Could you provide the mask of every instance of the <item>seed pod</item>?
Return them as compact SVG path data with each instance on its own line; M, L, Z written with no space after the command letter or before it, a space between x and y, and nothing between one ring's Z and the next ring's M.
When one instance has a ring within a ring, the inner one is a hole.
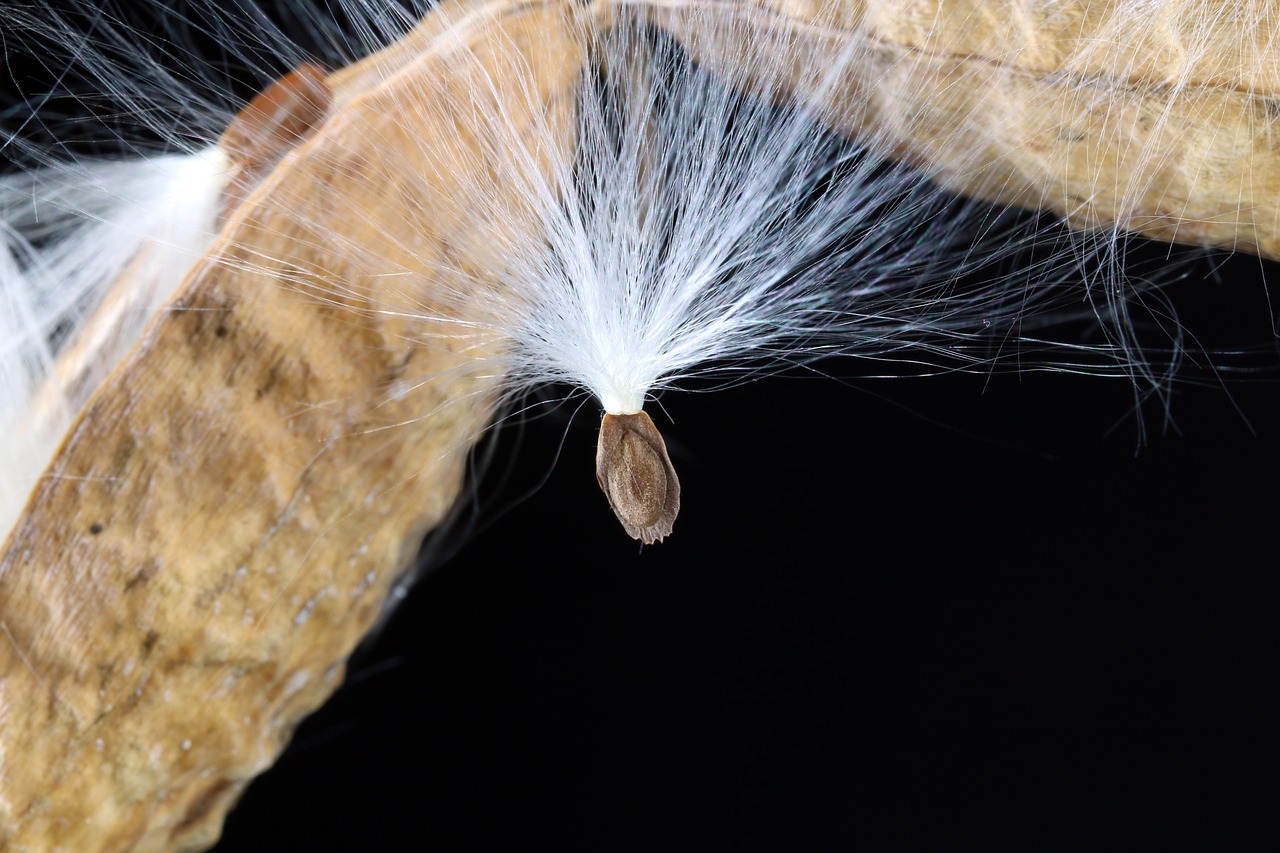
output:
M605 414L600 427L597 456L597 479L613 510L628 534L646 544L652 544L670 534L680 507L680 485L662 438L649 416L643 411L632 414Z

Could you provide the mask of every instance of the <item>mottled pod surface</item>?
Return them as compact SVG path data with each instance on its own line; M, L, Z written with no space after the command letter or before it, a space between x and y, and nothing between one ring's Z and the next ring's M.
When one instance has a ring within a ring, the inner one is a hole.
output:
M502 342L484 334L486 289L501 286L501 261L469 202L479 192L502 198L502 148L535 123L572 139L571 92L585 60L578 15L606 24L621 8L647 15L707 67L737 67L746 41L782 60L803 55L784 95L813 101L819 117L847 136L871 137L958 191L1055 212L1080 226L1119 226L1158 238L1280 255L1279 11L1265 2L872 2L773 0L707 3L692 17L686 3L469 2L450 3L399 44L324 81L305 71L291 90L306 94L296 127L257 115L256 126L282 130L264 152L245 139L226 141L240 169L218 241L81 412L0 556L0 849L145 852L200 849L214 842L229 804L276 757L296 724L337 688L347 656L383 612L389 592L458 493L467 450L485 427L500 391ZM652 422L644 414L605 418L598 467L601 484L629 533L649 542L670 533L680 488ZM817 82L804 76L817 54L838 74ZM413 303L415 314L383 309Z
M384 611L389 592L459 491L466 454L489 420L500 378L487 358L501 347L468 323L490 264L484 230L471 220L468 199L481 187L493 197L496 172L474 145L523 133L535 104L544 129L565 115L556 105L581 71L576 42L566 38L559 8L529 7L492 24L437 41L363 92L341 87L344 104L232 211L216 244L81 414L9 539L0 566L0 846L17 851L148 851L202 849L216 841L225 812L250 780L272 763L297 723L339 686L347 656ZM476 105L473 92L519 89L531 95L518 103ZM447 252L455 280L441 280L439 258ZM380 309L412 303L418 316Z
M790 94L815 101L841 133L878 139L898 156L919 164L950 189L995 201L1056 212L1078 228L1124 228L1160 240L1280 255L1280 23L1280 7L1269 0L1162 0L1158 2L1005 0L878 2L874 0L749 0L719 4L721 25L707 26L683 4L652 0L651 16L708 65L741 68L740 57L767 49L794 68ZM827 57L830 79L813 79L814 55Z

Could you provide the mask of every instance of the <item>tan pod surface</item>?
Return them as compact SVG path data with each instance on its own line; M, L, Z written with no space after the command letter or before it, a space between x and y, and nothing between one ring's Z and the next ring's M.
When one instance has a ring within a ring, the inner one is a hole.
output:
M1280 6L1269 0L1170 0L1152 3L1086 0L959 0L743 0L705 5L651 0L649 14L706 64L751 76L746 56L765 54L793 71L785 85L793 95L823 102L830 122L847 135L872 139L897 155L922 166L950 189L990 200L1056 212L1077 227L1120 227L1162 240L1249 251L1280 259ZM814 80L814 69L840 69L836 80Z
M500 381L475 365L503 343L374 309L403 302L403 277L379 277L388 265L429 280L443 269L489 271L496 267L464 201L472 188L496 179L471 147L485 118L463 108L470 84L452 51L474 50L500 91L518 78L541 98L550 128L571 137L570 94L584 58L570 3L463 2L445 6L398 46L329 77L335 107L315 137L289 155L231 216L217 244L78 419L0 559L0 850L185 851L214 843L227 809L251 778L271 764L296 724L337 688L347 656L383 610L392 584L458 493L466 451L489 419ZM1272 140L1280 81L1274 8L1264 3L1168 2L1135 22L1116 3L727 1L688 6L654 0L645 6L596 3L598 19L640 8L708 65L746 73L746 49L798 56L788 94L819 100L837 129L884 144L958 190L1060 213L1079 225L1120 225L1158 238L1280 254L1280 148ZM469 320L465 280L423 295L422 310ZM842 73L819 93L801 71L816 59ZM534 119L510 103L513 133Z
M309 142L294 150L232 216L177 298L93 396L14 531L0 566L0 850L153 851L206 848L216 840L226 811L251 778L270 765L296 725L338 687L348 655L381 614L393 584L411 563L423 533L438 523L459 492L466 452L490 419L499 380L477 366L498 344L449 326L375 311L380 304L403 305L407 278L425 285L418 304L425 313L467 318L466 275L441 283L437 261L448 251L451 270L488 270L483 228L468 220L467 198L479 187L494 193L492 165L470 148L478 137L524 132L533 120L524 101L506 103L509 126L490 121L494 109L471 111L465 94L482 68L499 86L530 85L532 101L571 146L572 116L561 100L581 73L578 45L555 10L531 9L436 44L379 86L351 99Z

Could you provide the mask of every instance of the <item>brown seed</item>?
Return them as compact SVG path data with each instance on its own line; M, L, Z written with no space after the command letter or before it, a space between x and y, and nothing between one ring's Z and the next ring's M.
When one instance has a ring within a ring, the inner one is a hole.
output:
M224 193L222 215L225 219L287 152L311 136L324 120L331 108L331 93L323 71L315 65L305 64L278 80L257 96L236 116L219 142L233 163L234 176Z
M662 438L649 416L643 411L633 414L605 414L600 427L597 455L597 479L613 510L628 534L646 544L660 541L670 533L680 507L680 485Z

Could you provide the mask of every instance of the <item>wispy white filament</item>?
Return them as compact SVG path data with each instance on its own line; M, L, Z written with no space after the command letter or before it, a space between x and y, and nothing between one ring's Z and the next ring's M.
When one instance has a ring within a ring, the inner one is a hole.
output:
M36 478L46 466L73 417L156 311L164 307L173 291L213 237L218 197L226 177L226 161L220 150L212 147L191 155L171 155L133 161L66 163L0 181L0 223L4 227L0 261L0 444L0 467L6 486L0 490L0 529L8 529Z
M1122 241L1114 229L1073 237L1057 224L954 198L936 187L929 173L891 160L896 140L912 133L909 114L891 128L865 125L854 140L834 132L858 124L856 103L837 117L829 106L851 74L874 96L880 81L910 76L858 40L816 58L788 53L785 31L772 42L723 12L751 5L654 2L602 4L575 19L574 36L590 60L573 96L574 128L567 139L544 114L527 132L512 134L505 106L521 104L537 117L547 108L523 88L496 90L465 32L501 3L447 3L442 26L417 49L449 44L450 70L471 85L440 110L487 114L472 150L495 184L453 203L466 206L494 261L488 268L418 268L363 258L372 275L404 278L397 302L378 307L394 314L436 316L443 292L484 304L456 326L459 340L479 329L505 342L493 365L515 392L561 380L591 392L607 413L637 413L653 395L709 373L726 379L840 353L873 364L867 374L1035 368L1117 374L1154 388L1167 381L1167 370L1146 360L1135 331L1149 285L1121 276ZM8 153L42 167L0 181L0 335L0 470L5 474L0 527L16 512L73 414L210 241L227 164L211 141L236 95L209 82L223 77L164 64L166 31L150 36L137 25L91 14L87 33L49 12L23 8L4 25L11 37L62 46L59 56L120 102L141 127L180 154L108 162L84 161L24 142L25 121L7 138ZM300 3L286 16L311 43L305 50L251 4L197 5L185 23L257 72L257 85L321 51L344 61L373 52L406 33L425 8L349 0L340 4L346 29ZM994 110L991 116L955 115L956 138L999 147L1011 135ZM1112 28L1135 27L1177 4L1132 2L1116 5ZM1048 331L1056 322L1087 317L1101 332L1088 344ZM308 297L348 293L350 281L307 282ZM952 176L983 167L976 149L952 158ZM361 253L338 235L318 236L327 253ZM1188 48L1186 74L1214 45L1209 36ZM1034 34L1010 34L1009 54L1037 48ZM1081 77L1107 44L1073 53ZM74 346L96 352L91 370L75 369ZM392 78L407 62L403 57L372 72ZM1133 74L1146 74L1144 53L1134 48ZM105 305L120 321L93 326ZM1126 198L1146 191L1137 185L1113 188ZM664 25L675 10L681 14L678 35ZM818 18L815 33L840 22ZM513 41L511 51L540 49Z
M534 211L542 243L514 239L504 246L501 275L520 298L495 309L493 321L511 341L509 374L517 384L560 380L590 390L607 413L636 413L654 393L708 372L731 374L837 354L950 369L997 369L1004 358L1018 357L1020 369L1085 369L1137 376L1144 370L1115 310L1142 290L1134 285L1090 291L1078 277L1081 267L1113 249L1113 233L1073 237L988 206L956 199L936 188L923 173L885 158L888 142L874 132L854 143L839 138L828 129L839 122L825 106L847 76L868 61L865 45L852 41L832 59L807 69L803 93L795 94L785 44L749 42L710 7L688 11L685 26L712 49L731 43L740 51L711 72L692 60L681 45L639 16L614 20L608 33L592 33L594 69L579 91L575 149L551 160L564 165L545 180L536 169L539 142L508 151L510 182L527 187L520 201ZM1081 313L1118 327L1111 345L1061 348L1047 360L1031 354L1046 344L1035 331ZM500 222L508 210L481 199L478 216Z

